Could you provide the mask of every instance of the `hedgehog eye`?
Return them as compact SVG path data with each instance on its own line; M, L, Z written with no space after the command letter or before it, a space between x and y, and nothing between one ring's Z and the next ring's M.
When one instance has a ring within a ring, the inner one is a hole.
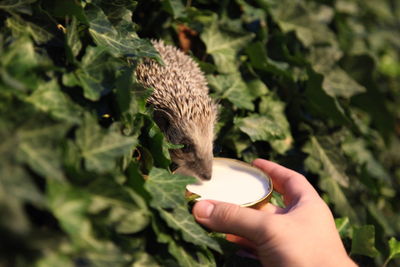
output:
M185 153L189 153L194 151L194 146L191 144L189 144L185 143L187 144L182 144L183 146L181 149L182 152Z

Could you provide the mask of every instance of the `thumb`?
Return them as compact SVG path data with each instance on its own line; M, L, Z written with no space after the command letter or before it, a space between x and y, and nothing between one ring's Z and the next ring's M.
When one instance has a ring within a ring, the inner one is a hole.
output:
M203 225L212 230L218 232L234 234L252 241L257 244L264 236L259 232L265 230L268 213L263 212L249 208L240 207L240 206L232 204L210 200L204 200L196 203L193 209L193 214L196 220Z

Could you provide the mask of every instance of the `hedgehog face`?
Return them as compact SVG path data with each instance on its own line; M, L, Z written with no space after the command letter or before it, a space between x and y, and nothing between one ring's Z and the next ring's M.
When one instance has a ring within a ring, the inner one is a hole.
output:
M180 141L173 142L175 143L183 145L183 147L179 149L174 149L170 150L170 154L173 161L179 166L176 172L181 174L193 176L197 177L204 180L211 180L212 168L213 150L212 148L213 138L212 134L204 133L208 130L203 128L204 131L188 131L184 133L183 132L176 136Z
M177 149L170 149L171 160L178 165L177 173L193 176L205 180L209 180L211 177L212 171L214 128L214 119L190 120L173 120L168 113L160 112L159 111L155 113L154 118L159 127L163 130L169 142L182 145L184 147Z

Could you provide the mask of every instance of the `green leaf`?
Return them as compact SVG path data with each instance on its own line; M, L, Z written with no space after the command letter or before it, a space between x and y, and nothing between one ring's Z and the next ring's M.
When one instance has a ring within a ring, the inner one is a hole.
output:
M260 42L255 42L248 45L245 50L250 60L251 66L258 70L269 73L275 74L283 77L289 81L293 79L292 76L288 70L288 64L284 62L279 62L275 61L268 57L266 49L264 44Z
M345 159L341 156L339 151L337 151L336 147L332 139L328 137L325 138L312 136L310 142L311 140L311 146L307 150L311 155L311 156L316 158L320 161L324 171L329 177L337 182L342 186L347 187L349 186L349 177L347 176L345 171L346 163Z
M138 141L136 137L123 136L117 129L110 128L107 130L101 129L91 115L85 115L84 122L82 126L76 131L77 144L80 149L82 158L84 159L85 168L90 171L99 172L99 173L109 171L116 167L117 160L127 153L128 153L137 145Z
M9 47L0 50L0 54L2 59L0 63L0 82L6 86L6 90L10 90L14 94L28 91L28 88L35 88L38 82L38 78L35 70L40 64L41 59L35 51L35 48L32 41L25 36L12 42Z
M176 145L170 144L168 142L165 137L163 133L158 127L155 123L150 129L149 132L149 136L152 138L153 142L148 146L150 146L150 150L152 153L154 161L154 165L166 168L168 168L171 162L170 158L169 149L180 148L182 147L176 147Z
M362 93L366 91L365 87L360 85L353 79L343 70L339 68L333 68L328 72L324 74L323 88L327 94L333 97L340 97L349 98L357 94Z
M118 30L114 28L102 10L98 7L94 5L88 5L85 11L88 18L90 27L89 30L97 45L105 47L113 55L117 57L121 56L130 57L149 57L157 60L161 62L161 59L155 49L148 40L141 39L126 32L118 32Z
M259 79L253 79L249 81L247 81L247 86L249 91L253 98L253 100L259 97L266 95L269 91L268 87Z
M168 244L168 252L174 257L175 263L169 263L173 266L179 265L182 266L216 266L215 260L212 254L207 252L207 250L200 249L195 252L197 253L190 253L192 245L178 241L169 234L167 230L162 223L158 220L154 220L152 225L155 233L156 233L158 242L164 243Z
M147 209L138 207L130 198L121 198L126 193L124 189L108 183L108 187L106 187L107 183L102 183L98 190L103 190L103 192L98 192L90 199L92 200L89 209L90 213L97 214L108 212L108 216L102 216L105 223L108 225L113 227L117 233L126 234L131 234L136 233L144 229L149 223L149 212ZM137 194L134 198L141 198ZM103 188L107 188L106 192ZM135 194L134 192L130 192L131 194Z
M335 180L329 178L323 177L320 182L320 188L328 193L329 198L329 202L333 204L335 212L341 216L348 217L352 223L356 223L360 222L360 216L356 212L359 208L353 206L350 202L344 191Z
M275 139L269 141L271 145L278 153L283 154L287 151L292 147L293 139L290 129L290 125L286 117L285 112L285 104L281 101L273 94L269 94L269 95L261 97L261 101L259 104L259 113L266 116L270 117L276 124L282 132L282 137Z
M205 231L196 223L194 219L188 211L186 206L180 206L176 207L172 212L162 209L159 209L161 217L165 220L170 227L181 232L184 240L191 243L205 248L206 247L212 248L214 250L221 253L221 249L219 245L213 238L209 237Z
M216 266L215 260L210 252L211 255L203 255L206 254L200 251L196 252L196 257L190 254L188 250L185 249L185 247L174 242L170 242L169 247L169 252L173 255L174 255L178 262L179 262L180 266L190 266L195 267L199 266L210 267Z
M232 73L238 71L238 61L237 57L240 50L244 48L250 41L253 37L253 35L248 33L236 33L226 32L220 29L216 17L214 17L212 24L207 27L201 35L201 39L205 44L207 53L212 56L219 72L222 73Z
M253 142L258 141L270 141L283 138L284 134L282 130L276 122L271 117L257 114L253 114L249 116L244 118L238 118L240 117L235 118L234 123L240 130L248 135Z
M60 141L65 135L70 126L67 124L58 124L46 122L46 118L36 117L36 120L32 120L26 123L23 128L20 129L17 134L20 141L17 146L18 160L27 164L36 172L46 178L51 179L62 180L64 177L62 170L61 161Z
M16 9L22 6L24 6L28 4L36 2L38 0L3 0L0 5L0 9L11 10Z
M83 7L84 7L84 3L73 1L69 1L63 0L61 1L47 1L45 6L44 4L43 8L44 8L46 13L44 14L50 15L50 14L55 18L67 18L65 17L76 19L80 22L85 24L86 26L88 23L87 18L86 18ZM69 30L68 26L66 30L67 34L70 29Z
M73 267L74 265L73 261L66 255L64 255L60 253L56 253L52 252L54 253L47 253L49 254L42 258L41 258L36 262L34 266L37 267L51 267L57 265L61 265L67 267Z
M152 197L151 206L159 211L161 216L170 227L181 232L184 239L187 242L204 247L209 247L217 251L221 251L217 242L207 235L205 231L197 224L189 212L185 198L185 190L187 184L193 183L197 182L195 178L186 176L169 174L166 170L155 168L153 168L150 173L145 185L145 188Z
M13 30L13 35L16 36L22 36L27 34L31 36L38 44L42 44L47 42L51 40L51 39L55 37L43 27L22 19L22 18L18 16L15 16L8 19L7 20L7 27L8 27Z
M366 255L364 256L374 257L379 254L375 247L375 227L372 225L365 225L354 229L351 248L351 253L353 254Z
M372 152L367 149L367 145L364 139L360 139L352 137L344 141L342 145L343 152L347 155L352 158L352 159L356 164L360 165L365 168L369 175L371 175L375 178L379 180L383 180L388 182L391 180L389 175L380 162L376 160Z
M139 253L135 253L134 257L134 261L131 266L132 267L160 267L160 266L154 259L151 255L143 252Z
M351 124L348 118L345 114L343 109L340 105L336 98L329 96L322 88L323 76L313 72L309 71L310 78L307 83L307 87L305 93L307 100L307 108L314 114L321 117L326 117L333 120L336 124Z
M166 170L157 168L153 168L150 173L145 185L146 190L152 195L154 205L157 205L157 207L165 209L171 208L175 208L186 204L185 197L184 199L186 185L197 182L196 178L175 174L177 175L170 174Z
M336 218L335 221L336 228L339 233L342 239L348 236L349 234L350 226L350 222L348 217L343 217L345 218Z
M75 62L75 58L78 55L82 48L82 43L80 39L79 40L80 30L78 24L78 20L74 17L73 17L71 22L68 26L67 24L66 39L66 50L67 54L69 57L70 62Z
M389 241L389 248L390 250L389 259L391 259L395 258L400 257L400 240L399 242L396 238L392 237Z
M328 28L328 24L331 20L334 14L334 10L326 5L309 5L305 2L302 1L296 2L286 0L284 1L280 1L279 4L271 5L271 12L275 20L285 33L286 32L295 31L297 38L302 42L304 46L308 47L315 44L323 44L325 43L336 44L335 36L332 31ZM276 0L272 2L278 3Z
M55 118L63 120L67 122L76 123L80 123L80 119L82 111L68 96L61 91L57 81L54 79L50 81L39 85L37 90L35 90L33 94L26 98L26 101L33 104L35 107L44 112L48 112L50 114Z
M167 0L163 2L164 4L165 9L172 15L174 19L181 18L186 16L186 9L181 0Z
M107 49L103 47L93 47L89 46L86 51L79 69L72 73L66 74L63 77L63 83L67 86L81 86L83 89L85 97L90 100L97 101L102 95L111 91L114 86L113 81L115 78L115 68L120 64L109 56L106 51Z
M248 88L245 83L242 79L239 73L223 75L208 75L207 78L209 84L211 88L213 88L218 96L223 99L227 99L237 107L240 108L250 110L254 110L254 105L252 102L254 98L251 91Z
M90 221L87 215L87 213L91 200L90 194L82 190L73 187L68 184L51 181L47 187L47 197L49 206L55 216L58 220L62 228L69 236L78 250L85 253L88 259L94 262L92 263L101 262L104 264L118 263L122 263L123 259L121 251L109 240L102 240L97 237Z

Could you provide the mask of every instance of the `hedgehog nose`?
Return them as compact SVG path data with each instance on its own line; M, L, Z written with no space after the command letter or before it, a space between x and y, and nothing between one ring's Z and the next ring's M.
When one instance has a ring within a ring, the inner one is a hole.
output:
M201 173L201 178L204 180L210 180L211 178L211 173L203 173L202 175Z

